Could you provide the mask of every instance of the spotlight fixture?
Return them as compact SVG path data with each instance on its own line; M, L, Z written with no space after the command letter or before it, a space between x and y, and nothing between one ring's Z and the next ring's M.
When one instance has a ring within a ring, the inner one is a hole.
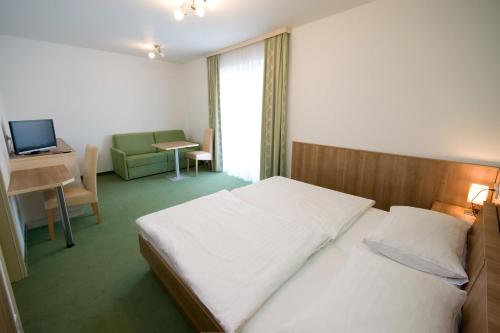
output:
M157 56L164 57L164 54L161 48L161 45L158 44L154 44L153 46L153 50L148 53L148 57L152 60L156 58Z
M210 10L214 10L217 5L217 0L190 0L185 2L178 8L174 12L174 18L178 21L183 20L186 15L193 13L200 17L205 17L206 7Z

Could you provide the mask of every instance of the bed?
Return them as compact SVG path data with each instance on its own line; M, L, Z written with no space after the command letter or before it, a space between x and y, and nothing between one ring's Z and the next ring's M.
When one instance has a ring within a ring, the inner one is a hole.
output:
M139 238L141 252L149 262L152 269L197 331L228 331L237 330L245 332L273 332L278 330L283 321L293 315L300 304L311 302L345 263L351 249L373 228L380 222L387 212L373 208L365 202L356 209L350 210L341 204L335 209L322 216L323 210L328 207L327 192L323 192L315 186L292 183L293 187L287 187L287 181L281 180L265 187L260 183L233 192L231 197L270 215L304 226L309 221L316 221L304 230L318 228L327 217L339 216L339 212L348 212L339 220L344 221L332 228L319 228L329 235L324 239L315 234L315 240L294 264L286 267L286 274L281 275L265 293L259 295L258 301L249 307L244 318L230 324L226 321L221 322L212 305L206 306L206 297L200 293L199 286L193 285L185 275L179 273L179 265L150 236L147 230L142 229ZM469 297L464 308L463 331L470 331L485 320L478 319L486 316L486 323L491 317L486 308L480 315L478 308L469 304L485 301L484 285L475 282L485 280L485 253L474 249L484 248L484 238L476 237L470 241L471 253L468 266L472 279L466 288L474 297ZM471 182L484 182L484 178L488 178L488 182L493 182L498 171L494 168L469 165L455 165L454 161L443 164L451 169L447 172L458 178L464 185L454 191L459 192ZM446 190L447 182L438 182L443 189L436 190L425 187L418 198L401 196L390 199L397 204L422 205L440 199L442 195L451 195ZM292 173L299 180L331 188L332 182L325 185L324 181L328 179L328 174L318 178L300 179L301 176L315 174L304 170L308 168L322 169L321 167L301 164L294 158ZM346 181L345 174L352 172L352 168L346 169L344 165L330 168L329 172ZM364 196L376 198L381 192L387 196L387 188L394 192L394 184L384 181L374 195ZM315 198L304 207L297 207L292 204L308 198ZM348 186L340 191L353 194L357 197L360 193L353 191ZM413 169L404 176L414 178L418 170ZM359 166L356 171L358 175L367 176ZM294 144L294 155L299 156L305 151L297 151ZM396 183L408 187L409 182L403 180ZM311 197L309 191L326 194ZM435 172L442 173L444 168L434 168ZM395 155L394 159L408 158ZM474 172L480 167L481 173ZM444 161L435 161L441 165ZM366 155L362 159L366 163ZM425 170L430 166L426 163ZM387 202L384 196L384 206ZM383 168L379 172L385 172Z
M179 275L186 285L212 315L224 331L231 332L241 329L244 324L275 291L298 270L310 257L327 244L343 235L365 210L374 205L373 201L310 185L281 177L274 177L267 180L238 190L236 194L222 191L139 218L138 223L143 244L148 246ZM273 205L267 205L272 197Z

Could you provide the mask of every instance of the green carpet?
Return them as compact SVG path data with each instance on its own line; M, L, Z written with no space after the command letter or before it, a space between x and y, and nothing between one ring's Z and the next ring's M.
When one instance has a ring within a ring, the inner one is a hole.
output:
M66 250L64 237L58 223L54 242L49 240L47 227L43 227L29 231L27 256L29 277L14 284L13 287L25 332L177 332L191 332L191 328L149 269L138 248L137 226L134 221L140 216L224 189L231 189L245 185L245 181L219 173L201 172L199 176L176 182L166 180L167 173L129 181L124 181L112 173L98 176L98 190L102 221L100 225L96 224L89 207L85 216L71 219L76 246Z

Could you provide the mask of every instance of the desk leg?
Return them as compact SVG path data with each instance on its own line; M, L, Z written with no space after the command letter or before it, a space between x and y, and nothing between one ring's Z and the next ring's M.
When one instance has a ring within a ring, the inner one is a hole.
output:
M189 177L182 176L180 173L179 153L178 149L174 149L175 158L176 176L169 178L172 181L178 181Z
M59 186L58 188L57 186L57 197L60 209L60 212L62 220L63 231L64 231L67 247L68 248L73 247L74 245L73 237L72 232L71 226L68 214L67 207L65 199L63 187Z

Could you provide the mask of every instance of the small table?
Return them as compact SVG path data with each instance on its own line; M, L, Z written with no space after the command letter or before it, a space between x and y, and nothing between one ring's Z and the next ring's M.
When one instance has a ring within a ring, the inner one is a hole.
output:
M196 147L200 145L192 142L182 141L173 141L171 142L165 142L154 144L152 146L159 149L167 151L170 150L174 150L175 154L175 158L176 176L168 178L172 181L178 181L188 177L180 175L179 154L178 150L182 148Z
M450 204L444 203L439 201L435 201L432 206L432 210L450 215L466 221L470 223L474 223L476 219L476 217L472 215L465 214L466 208Z
M63 186L75 181L75 179L65 165L55 165L44 167L27 169L15 170L11 172L9 186L7 193L10 196L26 193L46 190L56 188L57 192L57 197L60 209L62 220L62 224L66 241L67 248L74 246L74 242L64 194Z

